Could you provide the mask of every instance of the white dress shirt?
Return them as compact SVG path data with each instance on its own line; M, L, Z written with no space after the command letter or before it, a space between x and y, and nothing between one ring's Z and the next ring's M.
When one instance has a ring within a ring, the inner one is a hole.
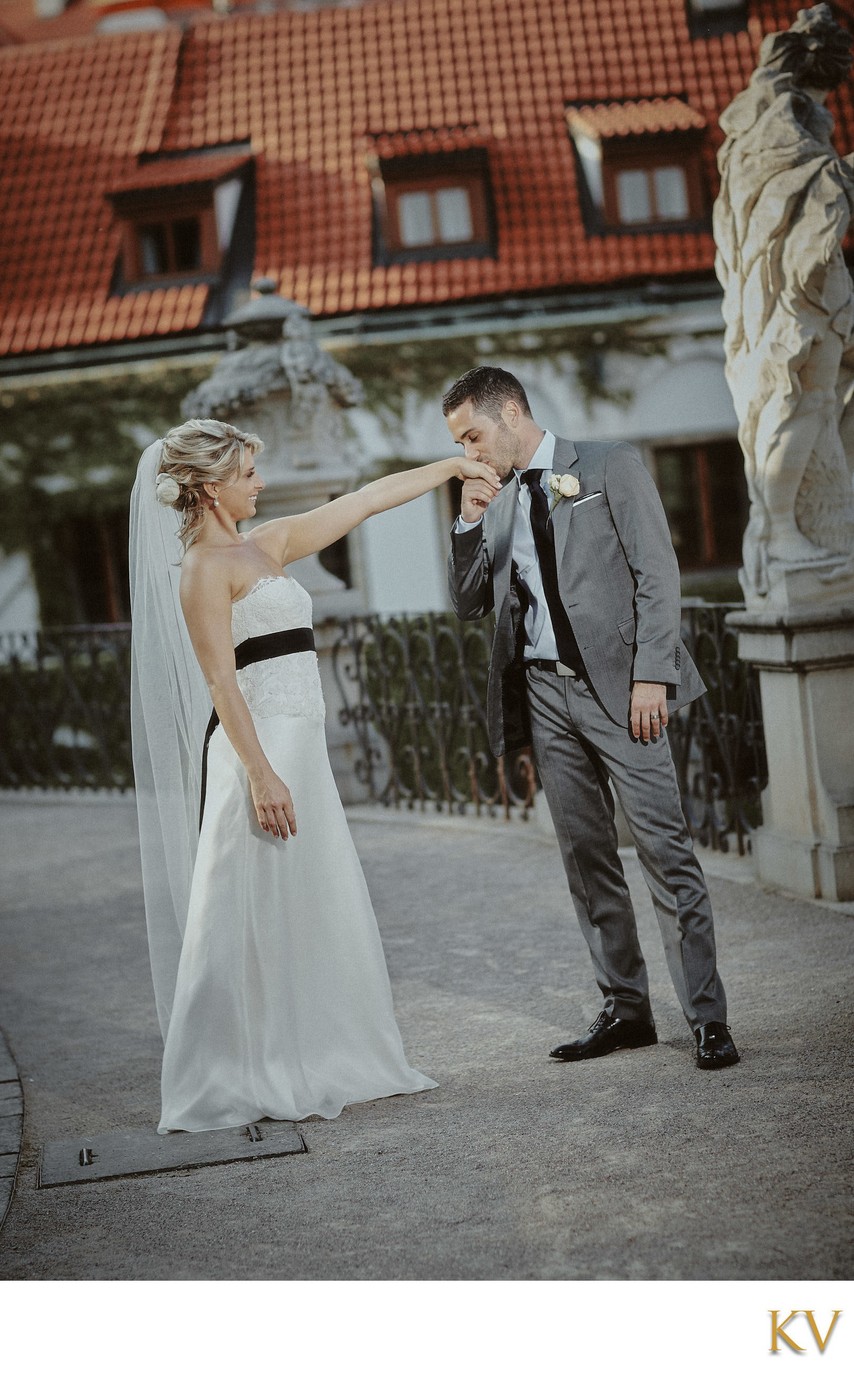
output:
M558 660L558 653L554 631L546 599L530 518L530 489L520 480L524 472L514 468L518 504L525 517L523 522L514 524L512 557L516 564L519 578L527 593L529 601L525 616L526 643L524 653L525 660L537 658ZM530 461L528 469L542 469L541 483L548 498L552 497L547 483L553 470L555 436L547 431ZM482 518L470 523L458 517L455 528L458 533L467 532L482 523Z

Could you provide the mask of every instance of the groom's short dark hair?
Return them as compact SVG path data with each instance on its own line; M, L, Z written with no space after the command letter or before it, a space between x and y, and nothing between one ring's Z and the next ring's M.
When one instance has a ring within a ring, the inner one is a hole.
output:
M530 406L524 388L514 375L500 367L488 366L478 366L464 373L444 395L442 402L444 417L470 399L474 408L497 421L506 402L511 399L515 400L528 417L532 416Z

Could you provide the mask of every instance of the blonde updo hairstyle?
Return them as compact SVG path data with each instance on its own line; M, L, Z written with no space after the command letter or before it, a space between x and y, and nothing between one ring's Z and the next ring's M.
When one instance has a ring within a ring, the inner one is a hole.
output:
M206 483L216 482L225 487L235 482L242 472L247 451L253 456L263 450L264 444L258 436L240 431L231 424L213 419L192 419L170 430L163 440L159 470L155 481L157 497L160 502L176 509L183 516L179 535L185 552L199 535L206 508L210 507L211 501L204 489Z

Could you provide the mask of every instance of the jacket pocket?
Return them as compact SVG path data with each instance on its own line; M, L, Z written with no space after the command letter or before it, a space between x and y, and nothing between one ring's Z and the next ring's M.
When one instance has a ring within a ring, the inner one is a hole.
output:
M635 634L635 623L634 616L619 623L617 627L621 637L626 644L630 645L634 642Z

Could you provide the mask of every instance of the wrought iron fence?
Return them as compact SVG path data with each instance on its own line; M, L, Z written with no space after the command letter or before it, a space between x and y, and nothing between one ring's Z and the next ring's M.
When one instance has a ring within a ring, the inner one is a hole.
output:
M381 804L463 812L528 816L536 788L535 769L527 753L496 764L488 749L485 715L487 673L492 620L462 625L451 615L427 615L386 619L371 615L341 622L332 660L342 702L341 719L352 731L360 749L357 771L372 800ZM759 822L759 795L767 779L758 679L752 669L738 661L736 636L725 626L726 613L738 607L687 602L683 609L683 633L709 689L709 695L681 711L671 721L669 730L687 817L696 840L717 850L747 850L749 829Z
M461 625L451 614L393 618L357 617L339 623L331 662L341 699L340 718L357 743L357 772L372 802L451 812L527 817L537 786L534 766L528 753L496 763L488 748L484 710L492 620ZM130 636L127 624L0 636L0 787L130 788L133 783L129 726ZM689 824L698 842L719 850L747 850L749 829L759 823L759 794L768 779L757 674L738 660L736 636L726 627L725 616L734 606L685 602L682 631L710 691L671 720L669 732Z
M720 852L735 848L740 856L749 849L749 831L761 823L760 794L769 782L758 675L754 668L738 659L736 633L726 626L726 614L741 607L686 600L682 609L683 637L709 690L707 694L683 709L671 720L668 730L687 820L696 841Z
M10 788L130 788L133 784L130 739L129 697L130 675L130 625L108 625L0 635L0 786Z
M351 728L360 749L356 771L372 800L381 804L463 812L470 806L477 813L509 815L514 807L525 818L533 803L537 785L530 755L524 753L497 763L489 750L485 714L487 675L493 620L462 624L451 615L427 614L409 617L356 617L341 622L333 653L333 667L343 705L340 715L343 724Z

